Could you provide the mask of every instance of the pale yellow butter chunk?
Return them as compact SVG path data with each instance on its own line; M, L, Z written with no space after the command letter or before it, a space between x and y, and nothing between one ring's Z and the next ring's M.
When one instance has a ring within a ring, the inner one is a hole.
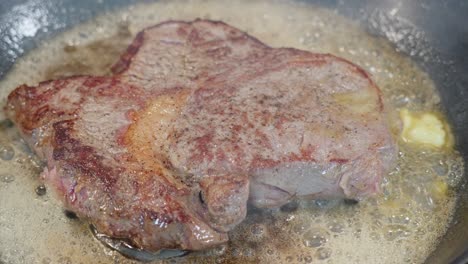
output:
M408 142L431 145L437 147L442 147L448 144L448 134L446 130L446 126L442 120L436 114L430 113L412 113L406 109L402 109L400 112L400 117L402 121L403 125L403 130L401 135L404 141Z

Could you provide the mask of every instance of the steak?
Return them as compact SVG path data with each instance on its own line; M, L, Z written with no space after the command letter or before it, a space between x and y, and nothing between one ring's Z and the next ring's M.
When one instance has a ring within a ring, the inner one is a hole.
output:
M264 57L246 65L241 69L234 69L225 76L210 80L192 94L185 104L181 116L173 125L169 155L172 166L183 173L185 179L201 179L207 175L225 175L229 177L247 176L250 181L250 202L259 207L279 207L295 197L314 198L345 197L358 200L379 190L381 178L394 162L396 148L389 129L380 91L363 70L347 61L331 55L315 54L293 49L271 49Z
M194 22L170 21L145 29L138 34L127 50L121 57L120 61L113 66L113 73L119 75L119 79L128 83L153 91L179 87L195 89L206 80L222 74L246 61L254 61L263 56L267 46L251 36L222 22L203 20L195 20Z
M198 215L202 213L195 211L193 203L200 203L198 196L190 187L176 181L170 176L170 172L162 159L148 149L138 149L125 145L125 132L135 118L134 113L145 106L145 99L148 95L143 89L126 84L112 78L83 76L45 82L36 87L20 86L9 96L8 107L11 117L20 128L28 143L47 164L42 175L45 181L61 198L67 209L74 211L79 216L89 220L101 233L118 238L130 238L133 245L137 247L152 250L176 248L198 250L227 241L227 235L212 228Z
M228 241L227 232L244 219L248 202L258 207L279 207L295 197L314 198L343 197L359 199L378 191L381 177L392 165L395 158L396 147L388 127L381 92L361 68L339 57L285 48L271 48L242 32L221 22L196 20L192 22L170 21L142 30L113 69L115 75L108 77L78 76L44 82L35 87L20 86L9 95L6 111L31 147L47 164L42 176L49 187L55 190L68 209L95 225L98 231L110 237L127 239L132 246L151 251L166 249L201 250Z

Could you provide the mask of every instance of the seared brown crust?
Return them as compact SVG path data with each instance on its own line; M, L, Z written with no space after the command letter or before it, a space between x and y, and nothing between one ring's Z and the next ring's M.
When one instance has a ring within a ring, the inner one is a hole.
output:
M133 41L129 46L125 52L126 53L122 54L119 61L113 65L111 69L112 73L117 74L121 73L128 69L129 66L131 62L131 60L139 50L139 49L142 45L144 41L144 33L143 31L138 33Z
M74 124L76 120L70 119L68 120L64 120L53 123L54 138L53 143L54 147L52 157L56 161L60 161L65 163L75 171L81 175L91 177L102 182L104 187L104 191L109 192L117 181L117 178L122 171L114 170L115 169L122 169L120 168L114 168L103 164L104 156L97 154L95 148L91 146L84 145L72 135L74 132Z

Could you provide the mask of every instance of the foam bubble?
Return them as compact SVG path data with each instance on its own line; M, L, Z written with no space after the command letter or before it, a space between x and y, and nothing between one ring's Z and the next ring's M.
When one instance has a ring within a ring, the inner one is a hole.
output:
M9 160L13 159L14 155L15 155L15 151L14 151L13 147L12 147L8 145L0 145L0 159L5 161L9 161Z
M308 247L317 248L324 245L328 241L329 233L326 231L322 229L318 228L313 228L313 229L306 231L303 235L303 244Z
M10 174L2 174L4 175L0 175L0 181L4 183L10 183L14 181L15 180L15 176Z
M316 255L319 260L324 260L330 258L330 257L332 254L332 250L328 248L321 248L317 250Z

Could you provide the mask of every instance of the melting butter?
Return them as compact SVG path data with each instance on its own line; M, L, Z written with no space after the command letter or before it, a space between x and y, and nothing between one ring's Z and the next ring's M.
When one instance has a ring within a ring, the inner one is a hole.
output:
M440 113L439 115L429 112L424 112L420 113L416 112L411 112L405 108L400 111L400 115L403 125L403 130L401 136L405 142L428 145L439 148L446 146L450 146L452 142L451 142L447 124L440 117Z

